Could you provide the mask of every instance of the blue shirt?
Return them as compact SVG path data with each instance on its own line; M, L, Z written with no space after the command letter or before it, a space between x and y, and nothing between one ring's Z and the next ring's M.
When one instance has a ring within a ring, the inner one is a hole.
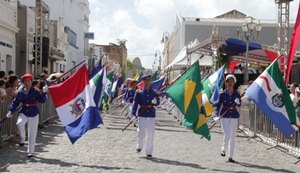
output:
M131 87L127 92L125 96L125 101L129 103L133 103L134 98L135 94L135 92Z
M154 98L157 99L157 103L154 105L159 105L159 101L158 94L154 92L154 91L151 87L148 91L144 89L143 89L135 94L133 107L132 110L132 115L136 116L136 112L139 104L140 107L138 111L138 116L143 117L155 117L155 109L153 103L152 105L152 101Z
M236 108L235 100L237 97L240 101L240 94L236 91L233 92L231 96L228 94L228 90L226 88L223 93L220 94L219 101L215 106L216 106L216 110L217 115L222 116L224 112L228 110L228 112L222 117L225 118L239 118L239 113ZM220 108L222 108L221 111L220 113ZM239 106L241 105L236 105Z
M40 93L42 92L38 91L32 87L30 89L28 93L25 93L24 88L24 86L17 94L13 101L12 102L9 108L9 111L14 112L22 102L21 109L18 111L28 117L35 117L39 112L37 105L37 102L43 103L46 102L47 98L45 93Z

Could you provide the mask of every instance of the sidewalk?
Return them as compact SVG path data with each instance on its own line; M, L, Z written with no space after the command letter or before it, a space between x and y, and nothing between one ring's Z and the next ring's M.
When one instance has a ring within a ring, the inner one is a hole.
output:
M270 146L254 140L247 141L247 137L239 131L236 143L234 158L238 163L228 163L226 158L220 156L220 151L222 136L219 125L213 128L211 141L208 141L200 136L192 133L193 132L177 124L173 117L158 109L158 114L154 142L154 149L153 158L147 160L144 149L141 153L135 153L136 128L132 126L123 132L120 130L129 122L126 118L120 116L119 109L110 114L102 114L105 125L97 128L88 132L73 145L70 142L60 123L54 123L46 125L46 128L39 129L36 150L36 155L32 160L26 157L27 142L25 147L20 147L12 142L5 142L8 146L0 150L0 172L72 172L239 172L248 173L257 172L261 173L266 172L299 172L300 168L300 164L294 164L297 159L284 153L278 149L273 149L267 150Z

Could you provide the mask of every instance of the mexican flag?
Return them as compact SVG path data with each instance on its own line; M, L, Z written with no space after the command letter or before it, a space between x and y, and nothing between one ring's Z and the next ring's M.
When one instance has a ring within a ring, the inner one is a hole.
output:
M202 95L201 91L203 90L203 85L202 87L199 66L199 61L197 61L190 67L191 68L176 80L170 87L166 89L166 93L172 100L179 109L184 115L184 119L182 125L192 129L194 133L203 135L206 139L210 140L211 136L206 122L205 113L203 110L202 99Z
M289 136L292 134L300 127L298 118L296 115L295 109L291 100L289 93L285 84L276 59L252 84L246 91L246 95L255 102L255 103L265 114L285 136Z
M223 80L224 70L225 66L222 66L221 68L210 76L203 82L202 100L203 106L204 104L206 114L207 116L211 115L214 111L213 104L215 104L218 102L220 94L219 93L220 90L223 84Z
M65 129L72 144L73 144L83 135L89 130L97 127L98 125L103 123L98 110L95 105L93 98L93 94L90 87L89 82L88 76L87 69L84 64L81 68L65 81L62 83L49 87L49 91L53 101L54 105L62 123Z

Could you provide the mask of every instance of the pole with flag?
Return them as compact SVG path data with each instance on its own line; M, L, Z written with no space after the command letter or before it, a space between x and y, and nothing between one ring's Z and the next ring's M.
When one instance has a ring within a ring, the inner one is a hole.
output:
M83 135L89 130L96 128L99 124L103 124L102 119L93 99L93 94L90 87L87 69L85 65L84 65L65 81L62 83L49 87L49 92L52 98L53 103L61 120L71 142L73 144Z
M223 66L219 69L205 80L204 80L203 84L202 99L202 104L204 105L206 113L207 116L211 115L214 111L213 104L215 104L218 102L220 94L219 92L222 86L223 86L224 78L223 78L225 66Z
M206 139L210 140L211 137L208 128L206 121L204 108L202 104L202 93L203 87L201 81L200 71L199 64L199 59L182 75L178 78L176 80L172 85L165 90L165 92L172 100L178 108L184 115L184 119L182 125L192 129L194 133L203 135Z
M292 65L294 58L296 50L297 49L300 38L300 3L299 1L298 12L296 22L294 26L294 29L291 40L290 47L287 59L287 66L285 79L285 83L288 84L289 82L290 75L292 67Z
M291 99L289 93L285 84L277 62L278 57L250 86L245 92L248 98L254 102L264 113L275 125L285 136L289 136L296 131L299 127L299 120L297 116Z

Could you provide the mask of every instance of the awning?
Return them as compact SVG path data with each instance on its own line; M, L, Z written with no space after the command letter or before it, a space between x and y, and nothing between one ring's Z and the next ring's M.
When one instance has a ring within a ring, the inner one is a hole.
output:
M263 47L261 44L253 42L249 42L248 56L250 61L255 61L265 63L269 63L273 61L277 57L277 53L274 51L268 50L263 48ZM244 54L246 53L246 42L235 38L227 38L226 41L225 52L234 58L243 59L245 60L246 58Z
M194 48L200 44L198 40L196 39L195 39L191 46L191 48L188 48L185 46L176 57L165 69L179 70L183 68L187 67L187 59L189 55L187 53L189 50ZM213 63L212 57L208 55L201 56L204 54L198 53L196 51L191 53L191 64L192 64L197 61L200 57L202 57L199 61L200 66L211 66Z

